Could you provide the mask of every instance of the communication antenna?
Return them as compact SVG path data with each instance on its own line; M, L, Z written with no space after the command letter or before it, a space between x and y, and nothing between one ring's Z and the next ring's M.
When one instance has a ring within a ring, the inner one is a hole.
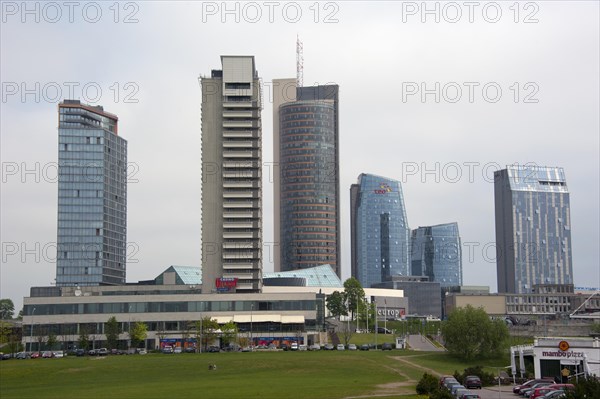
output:
M304 61L303 56L303 44L300 40L298 35L297 34L296 53L296 63L297 75L296 79L297 87L302 87L303 85L303 65Z

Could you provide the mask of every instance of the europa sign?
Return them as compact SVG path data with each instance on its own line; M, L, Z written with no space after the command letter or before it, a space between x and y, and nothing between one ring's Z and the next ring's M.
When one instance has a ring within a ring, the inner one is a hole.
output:
M216 289L219 291L229 291L237 286L237 284L238 278L229 277L229 278L226 277L216 278Z
M377 308L377 316L379 317L392 318L399 318L403 316L405 316L405 308Z
M391 192L392 192L392 190L388 183L381 183L379 188L374 190L374 193L377 194L385 194Z

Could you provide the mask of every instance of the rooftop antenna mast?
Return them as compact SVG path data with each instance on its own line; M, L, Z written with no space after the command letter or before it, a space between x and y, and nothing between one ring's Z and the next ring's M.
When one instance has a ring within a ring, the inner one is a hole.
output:
M296 50L296 66L297 72L296 81L297 87L302 87L303 85L303 66L304 62L303 53L303 44L300 40L298 35L297 37Z

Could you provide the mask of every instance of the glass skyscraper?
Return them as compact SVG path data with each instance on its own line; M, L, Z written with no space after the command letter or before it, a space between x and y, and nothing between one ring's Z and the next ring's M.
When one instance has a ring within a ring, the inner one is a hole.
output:
M409 255L410 235L401 185L398 181L370 174L361 174L358 179L358 183L351 186L351 235L352 257L352 276L358 279L364 287L369 287L373 284L380 283L390 276L409 276Z
M420 227L412 231L411 248L411 263L412 275L417 276L427 276L430 281L440 283L440 287L460 286L463 284L462 277L462 259L461 242L457 223L448 223L439 225Z
M494 172L494 179L498 293L531 293L535 285L573 285L571 240L570 200L563 167L520 166L516 165Z
M78 286L124 284L126 275L127 180L127 141L118 135L118 117L104 111L102 107L82 104L77 100L66 100L59 104L58 200L57 262L56 286Z
M341 273L340 252L339 183L339 170L338 85L304 87L297 87L294 81L280 80L273 83L287 82L281 85L282 89L288 88L287 94L294 93L290 98L276 91L274 105L274 127L275 162L278 168L275 172L274 192L275 200L275 235L279 245L275 250L275 271L285 271L309 268L329 264L339 277Z

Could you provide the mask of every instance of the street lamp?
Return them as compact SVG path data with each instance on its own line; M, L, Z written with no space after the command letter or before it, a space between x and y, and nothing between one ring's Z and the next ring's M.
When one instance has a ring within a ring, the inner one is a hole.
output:
M250 337L251 344L250 342L251 348L252 350L253 348L253 312L253 308L254 304L252 302L251 304L251 318L250 322L251 326Z

